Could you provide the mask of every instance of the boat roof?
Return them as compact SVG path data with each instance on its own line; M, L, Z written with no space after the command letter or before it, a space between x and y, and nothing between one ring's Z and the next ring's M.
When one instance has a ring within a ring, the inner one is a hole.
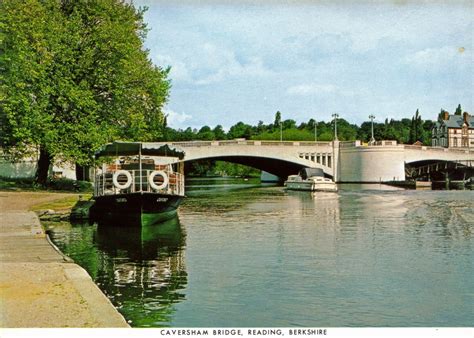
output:
M319 177L324 177L324 171L320 168L302 168L299 173L300 176L304 179L306 179L310 177L315 177L321 176Z
M177 147L171 146L165 143L143 142L134 142L114 141L114 142L104 145L100 150L95 153L95 158L106 156L118 156L137 155L141 152L142 155L159 156L172 157L176 157L180 159L184 158L185 154L184 150Z

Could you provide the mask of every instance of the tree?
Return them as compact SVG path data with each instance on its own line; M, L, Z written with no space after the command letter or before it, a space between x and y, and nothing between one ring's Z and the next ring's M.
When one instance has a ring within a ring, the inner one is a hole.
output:
M417 109L415 114L412 118L411 124L410 133L409 143L414 143L418 141L424 142L423 141L423 123L418 109Z
M275 118L273 126L274 130L275 130L280 128L281 118L281 112L279 111L277 111L275 115Z
M462 109L460 104L459 103L455 111L454 115L462 115Z
M103 144L117 138L128 140L152 140L161 136L163 119L162 108L168 97L170 85L168 78L169 69L164 69L154 66L148 58L148 51L143 48L143 42L147 31L143 19L144 10L136 10L132 4L115 0L90 1L46 0L1 0L0 7L1 44L0 49L0 122L0 145L12 156L23 156L33 149L39 149L39 155L36 182L45 185L49 166L57 158L83 165L92 164L94 152Z
M228 133L228 137L229 139L242 138L250 139L253 133L252 132L252 127L249 125L242 122L238 122L238 123L231 127L230 128Z
M296 121L291 119L287 119L282 122L282 128L285 129L291 129L296 128Z
M202 140L214 140L215 138L215 134L214 134L209 126L204 126L198 131L197 138L197 139Z
M226 135L224 130L222 126L223 125L217 125L213 130L214 135L216 140L224 140L226 139Z

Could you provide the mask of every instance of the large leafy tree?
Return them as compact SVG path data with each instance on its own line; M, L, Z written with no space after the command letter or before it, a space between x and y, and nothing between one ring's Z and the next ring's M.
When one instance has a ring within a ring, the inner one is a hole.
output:
M42 185L46 182L48 169L52 161L59 157L63 160L73 162L80 166L90 164L94 153L102 144L116 138L128 140L151 140L160 137L164 117L161 110L168 97L170 85L168 78L169 69L163 69L152 64L142 44L147 31L143 19L144 9L137 10L128 2L116 0L99 0L95 1L77 0L1 0L0 5L0 140L3 150L14 156L23 156L29 151L40 150L36 180Z

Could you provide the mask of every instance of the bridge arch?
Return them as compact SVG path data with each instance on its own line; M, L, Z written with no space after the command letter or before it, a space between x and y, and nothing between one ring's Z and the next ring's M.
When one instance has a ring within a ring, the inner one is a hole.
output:
M222 155L220 156L213 156L197 157L185 156L184 162L190 162L202 160L217 160L250 166L257 169L262 170L279 177L282 179L286 179L290 175L296 174L303 168L309 167L314 168L322 168L326 176L331 177L333 176L327 172L327 167L321 165L305 159L293 160L289 160L264 156L240 155Z

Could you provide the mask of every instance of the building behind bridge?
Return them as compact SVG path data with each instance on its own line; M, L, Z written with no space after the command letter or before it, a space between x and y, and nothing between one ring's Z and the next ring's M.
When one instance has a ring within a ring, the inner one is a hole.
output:
M432 129L432 146L438 146L448 148L474 148L474 118L469 113L465 112L461 115L451 115L447 112L443 112L443 113L439 120L437 121Z

